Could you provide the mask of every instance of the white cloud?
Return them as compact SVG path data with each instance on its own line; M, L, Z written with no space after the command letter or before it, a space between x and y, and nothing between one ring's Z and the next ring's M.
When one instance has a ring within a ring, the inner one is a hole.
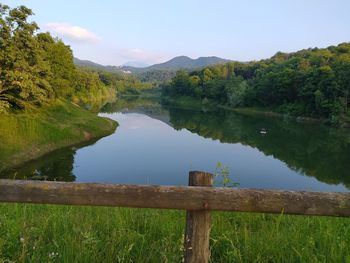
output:
M88 30L78 26L74 26L67 23L49 23L46 25L49 30L55 33L61 37L66 38L73 41L84 42L96 42L100 40L100 39L95 33L88 31Z

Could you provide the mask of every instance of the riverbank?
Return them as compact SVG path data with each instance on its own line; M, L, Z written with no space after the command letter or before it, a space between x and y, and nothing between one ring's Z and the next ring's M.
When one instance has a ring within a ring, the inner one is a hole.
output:
M86 207L44 205L0 204L0 262L102 262L137 262L181 262L182 256L183 236L185 224L185 212L172 210ZM350 219L345 218L316 217L237 213L213 212L213 218L210 244L212 262L349 262L350 258L349 246L350 242Z
M117 126L115 121L105 118L98 117L97 115L69 102L57 100L55 102L38 109L34 109L23 113L4 115L0 115L0 171L37 158L55 150L85 142L98 138L106 136L114 132Z
M286 119L290 119L295 120L301 122L317 123L321 123L325 124L327 121L326 119L316 118L307 117L301 116L294 116L287 114L280 113L272 110L272 109L261 108L251 107L241 107L235 108L223 105L219 105L220 108L222 108L244 114L253 115L261 115L271 117L276 117Z
M332 120L324 118L317 118L305 116L296 116L289 114L278 112L271 108L245 107L231 107L227 105L220 104L216 101L204 99L202 100L198 99L188 96L180 96L176 97L162 97L163 103L167 104L184 109L207 110L215 108L222 108L227 110L231 110L239 113L251 115L261 115L270 117L274 117L294 120L299 122L314 123L318 123L330 126L335 126L341 128L350 128L350 116L341 116Z
M223 105L219 105L219 107L234 111L239 113L251 115L261 115L270 117L274 117L294 120L298 122L313 123L317 123L338 128L346 128L346 129L350 128L350 117L344 115L334 119L307 117L309 116L296 116L288 114L277 112L272 109L263 108L249 107L239 107L235 108Z
M178 108L185 109L191 109L198 110L209 109L214 108L218 106L218 104L210 100L201 100L188 96L168 97L167 97L162 96L161 100L163 104L168 105L174 106Z

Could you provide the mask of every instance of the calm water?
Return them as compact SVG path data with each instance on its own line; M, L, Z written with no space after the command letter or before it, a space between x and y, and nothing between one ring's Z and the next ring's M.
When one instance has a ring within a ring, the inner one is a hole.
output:
M156 102L138 99L134 101L119 101L118 103L106 105L99 115L116 120L120 125L114 134L99 140L91 145L70 148L58 151L6 173L7 177L89 182L102 182L140 184L187 185L188 171L195 170L214 172L218 161L229 168L232 180L239 183L240 187L318 191L350 191L350 140L347 134L318 125L297 123L292 121L266 117L244 115L225 110L191 110L179 109L163 106ZM259 134L263 127L268 131L266 135Z

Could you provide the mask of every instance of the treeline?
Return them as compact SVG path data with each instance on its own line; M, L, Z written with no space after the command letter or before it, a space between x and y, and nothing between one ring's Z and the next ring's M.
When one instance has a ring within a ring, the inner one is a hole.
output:
M141 81L136 77L134 75L121 73L119 72L113 72L101 70L92 69L90 70L95 70L98 74L100 79L105 86L110 86L114 88L118 94L131 95L137 95L141 93L141 92L145 90L152 89L153 85L149 82L145 82Z
M334 118L348 111L350 87L350 43L344 43L337 46L333 46L323 49L314 48L291 53L278 53L269 59L256 62L243 63L235 62L209 67L188 73L184 71L178 71L170 83L163 85L163 96L189 96L203 100L209 99L234 107L266 107L284 113L295 115L303 115Z
M176 74L176 70L152 70L150 71L136 73L137 78L141 80L142 82L146 82L151 83L155 86L156 85L157 86L172 79Z
M114 96L117 91L123 92L129 90L143 88L147 85L133 78L87 68L78 67L74 66L72 50L59 39L53 37L48 33L37 33L39 26L34 22L28 22L28 18L34 13L24 6L13 8L0 4L0 113L4 113L15 110L23 110L29 107L40 106L56 98L67 99L76 103L100 100L105 97Z

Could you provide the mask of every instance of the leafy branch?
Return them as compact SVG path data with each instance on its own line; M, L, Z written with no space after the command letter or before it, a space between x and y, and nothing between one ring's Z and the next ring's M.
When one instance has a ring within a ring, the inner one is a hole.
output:
M239 183L238 182L234 182L230 177L230 169L226 166L224 165L220 162L218 162L214 173L215 181L215 183L224 187L238 187L239 185Z

